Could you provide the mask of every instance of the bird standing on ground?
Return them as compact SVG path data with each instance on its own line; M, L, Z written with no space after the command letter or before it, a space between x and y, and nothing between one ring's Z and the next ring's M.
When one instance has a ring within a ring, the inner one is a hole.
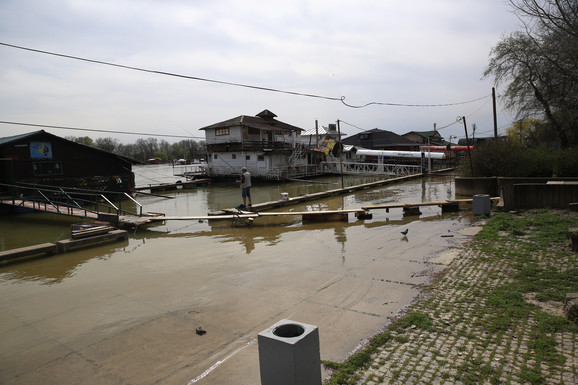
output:
M405 231L401 231L401 232L404 236L408 234L408 230L410 229L406 229Z

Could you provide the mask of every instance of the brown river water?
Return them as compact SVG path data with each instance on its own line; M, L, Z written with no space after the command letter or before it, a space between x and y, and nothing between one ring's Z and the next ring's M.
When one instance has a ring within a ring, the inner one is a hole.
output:
M469 205L457 213L442 214L440 206L422 207L420 216L404 216L401 209L374 210L372 219L358 220L351 214L348 222L302 223L300 217L256 218L253 227L232 226L231 221L171 221L130 232L129 240L25 262L0 266L0 384L260 384L257 334L283 318L318 326L322 360L342 361L419 296L419 288L444 267L436 258L458 250L470 237L459 232L476 224ZM283 208L296 211L359 208L365 205L436 201L455 198L452 176L433 176ZM165 194L173 199L145 196L136 197L146 211L193 217L240 204L240 189L232 182ZM70 238L70 225L80 220L46 214L28 213L15 216L0 216L0 250ZM324 178L306 182L258 185L252 188L254 203L279 199L282 191L292 196L340 187L340 178ZM136 166L137 186L177 180L169 166ZM345 177L345 185L364 183L374 179ZM194 331L199 326L208 332L201 336ZM407 237L399 232L409 229Z

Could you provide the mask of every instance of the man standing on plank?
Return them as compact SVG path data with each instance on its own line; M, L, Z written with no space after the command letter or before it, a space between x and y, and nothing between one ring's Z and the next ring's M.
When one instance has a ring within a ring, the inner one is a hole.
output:
M237 181L240 185L242 192L243 203L246 207L246 201L248 197L249 203L248 207L252 207L252 202L250 190L251 184L251 177L249 172L248 172L246 167L243 167L242 170L241 179Z

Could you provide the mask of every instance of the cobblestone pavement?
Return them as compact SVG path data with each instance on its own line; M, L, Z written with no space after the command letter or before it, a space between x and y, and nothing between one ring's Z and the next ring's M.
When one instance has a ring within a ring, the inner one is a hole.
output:
M392 329L390 339L373 358L373 365L362 373L357 385L398 384L562 384L578 385L578 334L575 330L546 334L556 341L554 351L550 352L547 359L536 358L536 346L538 342L537 319L544 314L544 309L532 305L526 316L517 318L515 322L501 329L488 331L490 323L495 328L495 314L488 313L486 306L489 296L482 294L491 292L511 282L515 273L513 265L505 259L490 257L479 250L466 248L451 264L432 287L429 298L416 304L409 312L421 316L427 327L417 321L407 327ZM576 254L566 253L566 260L556 260L559 269L576 269ZM525 302L530 300L524 296Z

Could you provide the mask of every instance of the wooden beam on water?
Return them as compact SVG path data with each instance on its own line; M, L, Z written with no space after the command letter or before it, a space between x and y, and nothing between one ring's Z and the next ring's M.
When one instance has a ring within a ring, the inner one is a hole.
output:
M41 244L14 249L2 251L0 253L0 262L4 263L6 262L24 259L41 255L49 254L48 255L57 253L57 245L53 243L44 243Z
M441 206L449 204L462 203L473 203L473 199L454 199L456 200L437 201L429 202L407 203L403 203L389 204L366 206L362 206L362 209L367 210L383 209L398 208L415 207L424 206ZM490 201L499 201L500 197L492 197Z
M57 248L60 253L68 252L72 248L78 247L93 246L97 244L111 241L122 240L128 240L128 234L126 230L114 230L105 234L95 235L90 237L77 239L70 239L58 241L56 243Z

